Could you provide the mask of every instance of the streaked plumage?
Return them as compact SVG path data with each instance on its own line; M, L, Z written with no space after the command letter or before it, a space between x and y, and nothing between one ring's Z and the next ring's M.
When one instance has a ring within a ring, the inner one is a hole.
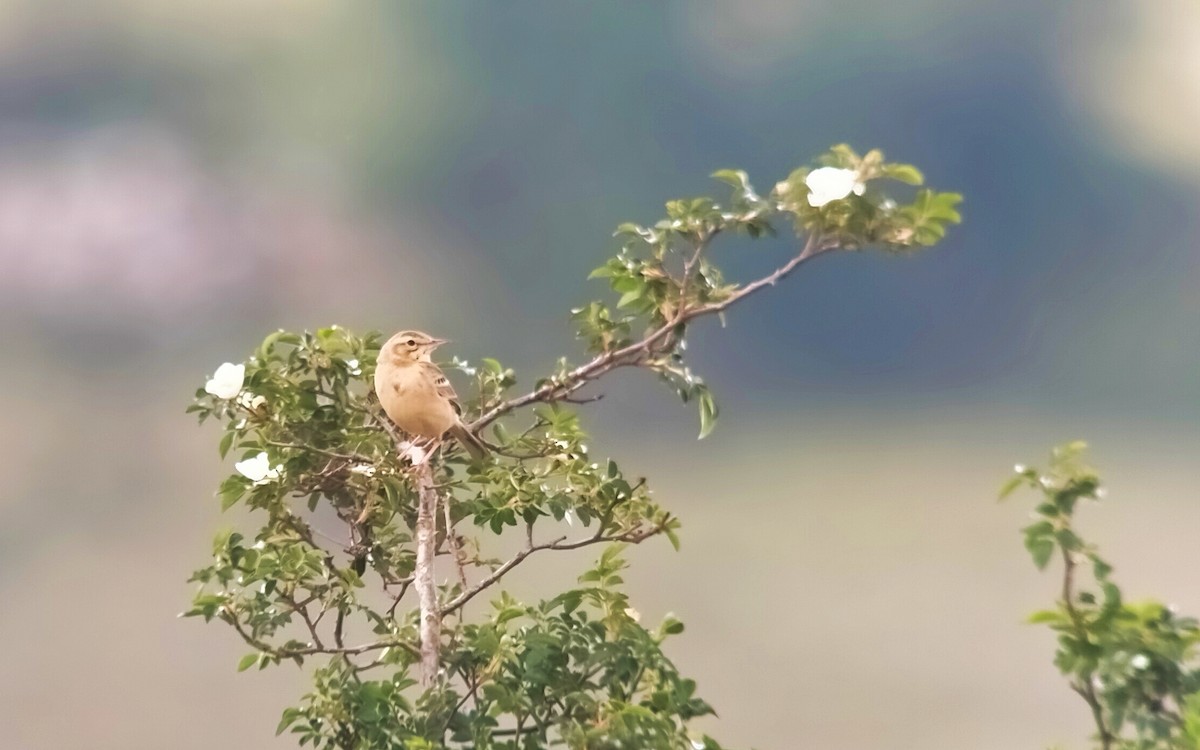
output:
M482 458L487 452L486 446L465 427L460 419L456 393L444 374L431 360L432 352L446 341L418 331L405 330L393 335L380 350L375 375L375 389L385 412L406 433L440 440L447 432L460 442L473 458Z

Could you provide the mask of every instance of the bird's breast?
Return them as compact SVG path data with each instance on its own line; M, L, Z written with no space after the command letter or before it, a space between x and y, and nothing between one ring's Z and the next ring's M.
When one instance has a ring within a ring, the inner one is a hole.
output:
M435 386L414 367L381 366L376 372L376 392L387 415L405 432L428 437L441 437L455 422L457 417L449 401L439 395Z

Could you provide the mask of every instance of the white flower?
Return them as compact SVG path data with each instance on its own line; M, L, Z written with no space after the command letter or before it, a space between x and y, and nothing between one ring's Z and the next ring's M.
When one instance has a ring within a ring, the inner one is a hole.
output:
M1018 463L1013 466L1013 471L1018 474L1024 474L1027 469L1026 465Z
M1106 487L1098 487L1094 493L1094 497L1098 500L1102 500L1106 497L1108 493Z
M845 198L853 192L856 195L862 195L865 189L864 183L860 181L857 170L830 167L822 167L809 172L805 179L806 184L810 191L808 198L809 204L814 207L821 207L832 201Z
M637 610L631 607L626 607L625 612L626 616L635 622L640 622L641 615Z
M570 526L574 526L574 519L573 514L571 510L566 510L564 513L564 518Z
M266 398L260 395L256 395L248 391L244 391L238 396L237 401L239 405L251 411L256 411L266 403Z
M349 369L351 375L361 375L360 363L356 358L351 358L344 361Z
M254 457L235 463L235 470L252 481L256 484L264 484L278 478L282 465L278 465L274 468L270 468L269 458L266 452L261 452Z
M1038 480L1039 484L1045 489L1049 489L1053 487L1053 480L1049 477L1045 476L1041 476Z
M1149 666L1150 662L1149 658L1144 654L1139 653L1130 660L1131 667L1136 670L1144 670Z
M374 476L375 472L375 467L369 464L359 464L350 469L351 473L353 473L368 477Z
M231 399L238 395L244 381L245 365L226 362L217 369L213 377L206 382L205 391L210 394L222 399Z

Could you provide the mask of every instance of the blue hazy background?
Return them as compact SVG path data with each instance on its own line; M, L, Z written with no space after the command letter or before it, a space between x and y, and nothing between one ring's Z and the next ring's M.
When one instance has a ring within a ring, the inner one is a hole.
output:
M222 361L242 359L265 333L278 327L427 328L454 340L459 357L498 356L530 383L574 346L566 310L603 291L585 275L615 249L610 232L620 221L654 221L665 199L715 192L713 169L744 167L762 190L837 141L921 166L933 187L963 192L965 221L938 249L902 259L869 252L828 257L730 313L728 327L702 326L691 343L695 364L715 388L724 412L716 434L696 444L696 415L649 378L620 374L586 413L600 447L656 481L658 499L684 519L684 550L637 549L631 583L635 604L651 620L673 610L689 624L671 652L722 715L704 727L733 748L1024 747L1084 742L1087 708L1053 674L1052 637L1020 622L1055 595L1052 577L1034 573L1015 534L1027 511L990 502L1013 462L1039 460L1053 443L1085 436L1110 484L1112 501L1085 519L1133 596L1152 595L1198 610L1200 443L1200 7L1189 0L1046 0L588 3L356 3L260 0L55 2L0 0L0 305L4 334L0 523L0 745L17 748L287 747L270 737L279 711L305 688L295 672L233 673L243 649L232 632L174 618L191 597L186 575L205 561L212 532L239 519L217 514L215 434L182 415L191 393ZM791 248L783 240L718 247L729 276L743 279L783 261ZM536 592L540 573L531 569L517 585Z

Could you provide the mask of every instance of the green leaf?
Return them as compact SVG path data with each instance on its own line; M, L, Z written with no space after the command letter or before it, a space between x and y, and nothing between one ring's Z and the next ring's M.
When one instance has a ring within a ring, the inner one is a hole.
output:
M929 205L928 216L932 218L939 219L953 223L961 223L961 216L955 207L964 199L960 193L936 193Z
M1036 567L1040 570L1045 569L1055 549L1054 541L1050 537L1030 535L1026 537L1025 546L1030 553Z
M998 501L1004 501L1017 489L1028 482L1025 476L1019 474L1006 481L999 492Z
M887 177L910 185L919 186L924 183L924 176L916 167L906 164L887 164L882 169L883 175Z
M705 388L701 393L699 399L699 407L701 427L698 439L703 439L709 435L715 427L718 417L718 409L715 400L710 391Z
M284 712L275 732L276 736L280 735L283 731L292 725L301 715L300 710L295 708L286 708Z
M620 298L617 303L617 308L622 308L628 306L641 299L645 291L644 287L639 286L638 288L625 292Z
M257 651L246 655L242 657L237 666L237 671L241 672L245 671L255 664L259 660L260 655Z
M1062 613L1056 610L1039 610L1028 617L1026 622L1030 624L1057 624L1066 621Z
M663 532L676 552L680 551L680 540L673 526L667 526Z
M219 454L222 459L225 458L232 445L236 432L231 430L227 432L221 439L219 445Z
M221 511L227 510L239 501L247 489L248 481L237 475L232 475L223 481L218 492L221 502Z

